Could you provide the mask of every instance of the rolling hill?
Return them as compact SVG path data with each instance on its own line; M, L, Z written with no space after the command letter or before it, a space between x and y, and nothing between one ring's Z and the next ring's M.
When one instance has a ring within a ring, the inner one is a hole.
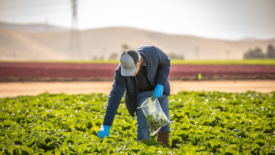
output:
M123 50L122 45L126 44L131 48L135 48L142 45L154 45L160 48L166 53L172 53L184 56L186 60L195 59L243 59L243 53L250 49L258 47L262 49L265 53L268 44L275 46L275 39L265 40L255 40L248 39L244 40L234 41L211 39L182 35L174 35L126 27L115 27L92 29L80 31L81 50L77 54L72 52L69 47L70 39L70 31L61 28L48 26L52 31L39 31L28 29L27 31L25 27L36 27L33 25L31 26L21 25L7 24L4 26L0 22L0 60L70 60L75 59L90 60L95 57L99 58L108 59L111 53L117 53L119 56Z

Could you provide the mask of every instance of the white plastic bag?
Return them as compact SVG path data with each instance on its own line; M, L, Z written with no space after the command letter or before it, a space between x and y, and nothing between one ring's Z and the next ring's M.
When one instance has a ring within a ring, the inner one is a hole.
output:
M140 109L141 108L146 118L149 125L150 130L153 136L154 135L161 129L161 127L166 125L171 122L169 120L163 111L159 103L158 99L153 100L153 99L154 98L150 97L144 101L141 106L136 109Z

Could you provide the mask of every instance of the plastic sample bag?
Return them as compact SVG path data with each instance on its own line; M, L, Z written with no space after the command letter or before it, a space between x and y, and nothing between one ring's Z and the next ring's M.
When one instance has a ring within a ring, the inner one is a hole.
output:
M150 97L144 101L141 106L136 109L140 109L141 108L146 118L149 125L150 130L153 136L154 135L161 129L161 127L166 125L171 122L169 120L163 111L159 103L158 99L153 100L153 99L154 98Z

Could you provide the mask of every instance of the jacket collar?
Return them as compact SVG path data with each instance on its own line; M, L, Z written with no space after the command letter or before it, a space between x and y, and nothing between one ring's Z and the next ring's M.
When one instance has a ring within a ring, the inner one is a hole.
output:
M139 52L140 56L141 54L142 60L141 66L147 66L147 62L145 57L143 53Z

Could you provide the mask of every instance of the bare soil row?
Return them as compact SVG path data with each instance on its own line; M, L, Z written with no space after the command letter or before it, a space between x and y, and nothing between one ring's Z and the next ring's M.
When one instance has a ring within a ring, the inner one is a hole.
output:
M78 94L101 93L109 94L111 90L113 82L111 81L97 81L83 82L85 81L79 82L13 82L0 83L0 98L7 97L13 97L23 95L36 95L47 92L50 93L57 93ZM230 80L208 81L183 81L171 80L170 83L171 90L171 94L176 94L181 91L210 91L233 92L240 92L253 91L267 93L275 90L275 80Z

